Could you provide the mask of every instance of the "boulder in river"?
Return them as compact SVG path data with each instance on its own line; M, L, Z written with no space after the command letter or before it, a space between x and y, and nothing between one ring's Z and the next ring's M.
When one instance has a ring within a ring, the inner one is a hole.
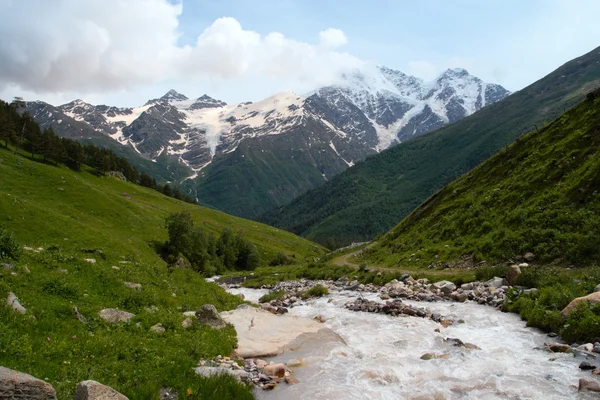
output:
M449 295L453 291L456 289L456 285L453 283L449 281L443 280L445 281L440 281L433 284L432 285L432 290L438 289L444 293L445 295Z
M561 311L561 315L566 318L581 302L588 302L592 305L600 302L600 292L595 292L586 296L580 297L573 300Z
M600 392L600 383L599 381L594 379L590 379L580 378L579 381L578 391L585 391Z
M73 400L128 400L128 398L110 387L93 380L86 380L88 381L83 381L78 384L76 391L73 397Z
M263 372L266 375L272 377L277 377L281 378L285 376L286 368L287 367L283 364L272 364L264 367Z
M42 400L56 400L56 393L53 387L48 383L44 381L27 374L6 368L0 366L0 399L13 399Z

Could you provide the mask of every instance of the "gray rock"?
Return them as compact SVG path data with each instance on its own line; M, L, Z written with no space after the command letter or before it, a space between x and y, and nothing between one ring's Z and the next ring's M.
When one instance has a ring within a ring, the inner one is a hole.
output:
M595 287L594 292L600 292L600 284L599 284Z
M493 278L486 282L485 283L488 287L492 286L498 288L499 288L505 285L506 281L504 278L496 277Z
M104 309L99 312L99 316L106 321L112 323L129 322L136 315L131 313L115 309L110 308L108 309Z
M200 309L196 311L195 315L199 322L210 326L215 329L220 329L225 328L226 324L219 314L214 305L210 304L204 304Z
M191 327L193 323L193 322L191 318L187 317L181 324L182 328L187 329Z
M217 367L212 367L205 366L194 368L195 373L203 377L211 377L217 375L227 374L232 376L240 381L248 379L249 375L245 370L235 370L227 368Z
M128 398L110 387L93 380L86 380L88 381L83 381L78 384L76 391L73 397L73 400L128 400Z
M584 361L580 363L579 368L579 369L584 370L592 370L596 369L596 366L588 361Z
M0 399L15 400L23 399L24 400L56 400L56 393L53 387L48 383L44 381L27 374L2 367L0 367Z
M163 327L161 323L157 323L150 328L150 331L155 333L157 334L161 334L165 332L165 328Z
M528 262L532 262L535 258L535 254L528 252L522 257Z
M138 283L128 282L124 282L124 285L132 289L136 290L140 290L142 289L142 285Z
M14 270L15 268L16 267L12 264L3 264L3 269L6 270Z
M76 306L73 306L73 307L75 314L76 318L81 322L85 324L86 322L87 324L87 319L81 314Z
M461 289L466 290L473 290L473 283L466 283L461 285Z
M14 293L10 292L7 298L7 305L11 307L13 310L19 313L24 314L27 312L26 308L22 306L18 300L18 299Z
M456 285L453 283L449 281L440 281L433 284L432 287L433 288L441 290L445 295L449 295L450 293L456 289Z
M579 379L579 383L578 390L581 391L587 391L600 392L600 383L598 380L594 380L582 378Z
M160 391L160 400L178 400L178 393L169 388L161 388Z

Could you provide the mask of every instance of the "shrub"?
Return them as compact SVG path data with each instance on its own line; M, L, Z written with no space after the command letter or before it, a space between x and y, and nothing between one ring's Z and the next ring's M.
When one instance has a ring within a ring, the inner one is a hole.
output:
M285 294L285 290L279 290L277 291L272 291L267 294L263 295L259 300L260 303L265 303L270 302L274 300L278 300L283 298Z
M20 246L16 239L13 236L13 235L6 230L0 227L0 259L13 259L17 260L20 258L22 251Z
M329 294L329 292L327 288L321 285L316 285L311 288L305 291L301 294L302 298L305 299L313 297L321 297L325 295Z
M270 266L272 266L289 265L293 263L293 262L288 256L280 252L273 257L269 263Z

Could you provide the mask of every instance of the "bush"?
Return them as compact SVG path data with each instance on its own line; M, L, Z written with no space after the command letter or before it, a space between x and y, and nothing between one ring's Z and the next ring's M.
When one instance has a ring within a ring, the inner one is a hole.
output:
M269 263L270 266L274 266L289 265L293 263L293 261L286 255L280 252L279 251Z
M313 297L321 297L325 295L329 294L329 292L327 288L321 285L316 285L311 288L303 292L302 292L301 296L304 300L305 299Z
M265 303L270 302L274 300L278 300L283 298L285 294L285 290L279 290L277 291L272 291L267 294L263 295L259 300L260 303Z
M13 235L6 230L0 227L0 260L5 259L13 259L17 260L20 258L22 251L20 246L16 239L13 236Z

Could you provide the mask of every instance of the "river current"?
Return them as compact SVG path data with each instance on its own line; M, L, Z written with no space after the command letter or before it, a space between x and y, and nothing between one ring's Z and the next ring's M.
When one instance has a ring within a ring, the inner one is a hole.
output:
M344 308L345 303L358 297L356 292L335 292L327 296L290 308L290 314L309 318L320 316L326 320L324 325L337 333L346 342L309 342L296 351L266 360L284 363L293 358L302 358L303 366L293 368L295 377L301 382L292 386L281 384L274 391L264 392L259 390L255 393L259 399L498 399L573 399L596 398L576 391L579 377L589 377L589 372L581 372L572 355L550 353L542 349L543 344L556 341L542 332L525 326L518 315L498 311L492 308L471 303L440 302L418 304L452 319L465 321L446 328L431 320L414 317L395 317L377 314L351 311ZM229 290L233 293L243 293L247 300L255 302L268 291L242 288ZM467 351L444 342L443 338L456 338L476 345L482 349ZM421 360L424 353L448 354L447 358ZM365 298L380 301L376 294L366 294Z

